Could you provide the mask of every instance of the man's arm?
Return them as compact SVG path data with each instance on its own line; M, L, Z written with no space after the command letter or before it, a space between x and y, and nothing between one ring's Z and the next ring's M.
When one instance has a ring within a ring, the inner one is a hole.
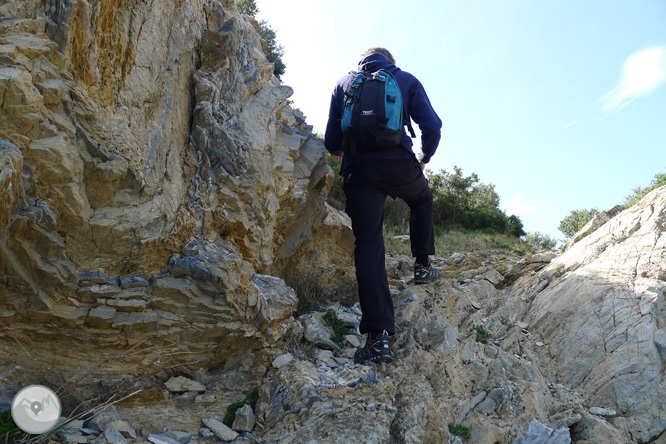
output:
M332 94L329 110L329 115L324 138L325 146L328 151L338 160L342 160L343 153L342 149L343 135L340 121L342 112L340 107L341 105L340 94L345 94L341 90L340 84L337 84Z
M424 89L420 82L416 81L410 91L409 109L408 110L411 118L417 123L422 134L421 140L423 156L420 160L423 169L430 160L436 151L441 137L441 131L442 123L432 106Z

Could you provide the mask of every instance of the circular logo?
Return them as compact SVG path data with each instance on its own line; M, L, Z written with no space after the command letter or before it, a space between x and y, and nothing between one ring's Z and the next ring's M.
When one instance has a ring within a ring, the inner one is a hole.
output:
M61 411L61 405L58 396L50 389L44 386L38 385L31 385L24 388L17 393L12 401L11 412L12 417L16 425L22 430L31 434L41 434L50 431L57 423L59 419Z

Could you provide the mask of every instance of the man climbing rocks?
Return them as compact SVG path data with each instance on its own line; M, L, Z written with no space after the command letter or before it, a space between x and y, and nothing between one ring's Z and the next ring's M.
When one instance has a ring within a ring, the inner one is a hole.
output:
M358 102L365 102L362 109L357 109L357 116L373 116L376 111L366 104L368 99L360 100L354 89L365 80L351 73L338 80L332 95L324 145L333 156L342 161L341 174L344 179L344 190L346 197L346 211L350 217L355 238L355 263L362 317L359 329L361 334L367 334L365 346L356 351L354 362L392 362L389 337L395 334L394 310L385 267L385 252L383 236L383 213L386 196L403 199L410 208L410 238L412 254L415 258L414 277L416 284L425 284L440 278L442 274L429 262L429 255L434 255L433 198L423 171L438 147L442 123L433 108L422 85L417 78L395 66L395 60L389 51L383 48L371 48L360 56L359 71L386 81L385 91L389 91L391 75L397 82L401 96L386 92L385 103L377 105L380 111L402 99L403 123L408 125L410 118L420 126L422 147L418 159L412 149L412 141L400 123L399 142L388 146L375 146L367 137L359 138L359 117L342 117L352 115L354 111L347 113L345 107L358 106ZM385 130L384 122L379 118L380 131ZM370 74L379 72L379 76Z

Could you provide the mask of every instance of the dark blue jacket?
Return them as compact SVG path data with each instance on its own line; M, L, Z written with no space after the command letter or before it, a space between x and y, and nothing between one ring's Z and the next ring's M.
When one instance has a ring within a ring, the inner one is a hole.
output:
M427 164L435 153L440 140L442 123L433 108L422 85L416 77L395 67L388 58L380 54L371 54L360 61L358 68L363 71L374 72L380 69L389 69L396 79L400 87L405 108L409 117L418 124L422 134L421 138L423 155L422 162ZM328 121L325 134L325 146L332 155L339 155L343 154L342 144L343 140L341 125L341 118L344 105L344 92L354 76L350 73L339 80L332 94ZM412 149L413 142L404 129L401 144L395 147L368 151L358 150L357 158L415 159ZM347 152L343 159L343 172L354 160Z

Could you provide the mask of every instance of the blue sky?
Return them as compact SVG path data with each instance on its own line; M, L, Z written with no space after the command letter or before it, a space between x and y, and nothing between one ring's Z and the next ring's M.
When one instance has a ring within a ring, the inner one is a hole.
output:
M338 78L356 67L359 53L371 46L385 46L392 52L401 68L419 77L444 124L441 145L428 167L435 171L460 166L465 174L477 173L483 183L493 183L501 198L500 207L520 217L527 231L536 231L561 239L558 223L574 209L608 209L624 200L636 186L647 186L656 173L666 173L666 0L561 0L554 2L531 0L414 0L408 2L393 0L308 0L256 0L260 19L265 19L276 30L279 43L284 46L287 68L282 81L294 89L294 106L302 110L315 131L324 132L331 90Z

